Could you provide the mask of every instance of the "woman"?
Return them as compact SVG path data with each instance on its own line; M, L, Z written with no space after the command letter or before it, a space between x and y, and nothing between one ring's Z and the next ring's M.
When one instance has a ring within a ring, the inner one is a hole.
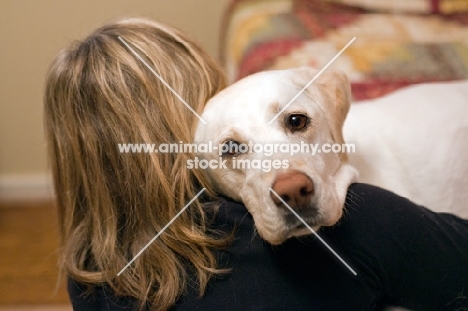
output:
M164 310L172 308L178 310L370 310L393 304L419 309L436 310L467 305L466 290L468 283L468 222L455 217L433 213L391 193L371 186L355 184L349 188L345 215L337 226L321 229L320 233L359 274L355 277L313 237L289 240L279 247L271 247L256 236L252 219L243 206L223 198L216 204L207 203L215 196L202 170L187 170L186 161L195 155L188 153L119 153L118 143L147 143L151 144L191 142L198 119L128 48L134 49L199 115L205 102L225 85L223 74L213 61L194 42L170 27L144 19L129 19L107 25L58 55L49 72L45 96L45 121L58 203L61 241L61 268L69 278L69 291L75 310ZM203 199L195 200L125 271L120 272L202 188L206 188Z
M226 238L207 235L206 220L206 207L196 201L118 277L117 273L197 194L199 186L206 188L204 196L212 196L213 192L202 171L185 169L186 161L193 155L185 153L142 153L128 154L119 152L118 143L152 143L191 142L197 120L189 109L118 39L120 35L196 111L201 112L206 101L225 86L225 77L212 59L196 44L178 31L162 24L142 19L128 19L99 28L86 39L61 52L56 58L49 71L45 93L45 122L59 211L61 268L72 279L87 285L107 284L116 295L135 297L143 305L151 305L163 311L173 304L189 284L188 273L194 273L197 290L202 294L210 277L220 273L212 251L226 244Z

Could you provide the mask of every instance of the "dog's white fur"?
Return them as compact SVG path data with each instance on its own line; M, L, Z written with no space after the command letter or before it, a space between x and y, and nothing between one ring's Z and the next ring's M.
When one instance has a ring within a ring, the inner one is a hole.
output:
M229 141L261 143L298 143L302 141L321 145L325 143L344 143L342 129L346 142L355 143L357 153L351 154L319 153L315 155L277 153L267 159L288 160L289 167L265 172L258 169L232 168L233 158L225 155L222 160L227 160L228 168L214 169L208 168L210 177L219 192L243 202L253 217L259 234L272 244L279 244L289 237L307 234L307 229L286 209L280 208L273 201L269 190L279 175L289 172L299 172L308 176L313 183L314 192L306 206L297 213L315 229L335 224L341 217L348 186L357 180L386 188L437 211L450 211L468 217L468 165L465 161L468 154L468 82L423 85L410 87L374 101L352 105L350 111L350 94L349 83L344 73L326 71L316 80L272 123L267 123L317 74L315 70L308 68L300 68L290 70L262 72L243 79L224 90L209 101L202 116L207 124L199 123L195 140L198 144L211 142L216 146ZM305 115L310 119L305 130L295 131L288 128L288 117L299 114ZM262 160L268 158L262 153L244 153L235 156L239 159ZM199 157L209 160L220 160L216 150L211 153L200 153Z
M468 219L468 81L460 82L435 83L411 86L381 98L352 105L343 129L345 141L355 143L356 153L348 154L350 163L360 171L359 181L373 184L392 191L437 212L449 212Z

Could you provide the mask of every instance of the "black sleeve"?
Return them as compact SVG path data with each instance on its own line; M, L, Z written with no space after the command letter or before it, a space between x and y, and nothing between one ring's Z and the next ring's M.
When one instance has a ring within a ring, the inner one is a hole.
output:
M368 276L368 282L373 284L382 292L383 302L416 310L468 310L468 221L449 214L435 213L382 189L362 184L354 184L349 188L345 214L339 224L330 228L325 228L321 233L329 238L348 255L352 263Z

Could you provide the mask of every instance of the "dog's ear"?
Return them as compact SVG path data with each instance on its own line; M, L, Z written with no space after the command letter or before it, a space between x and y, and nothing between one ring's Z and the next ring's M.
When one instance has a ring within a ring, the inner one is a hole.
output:
M345 119L350 107L351 99L351 93L349 80L344 72L336 70L332 70L326 69L313 83L316 87L310 85L304 92L320 105L320 109L323 111L331 130L332 137L336 143L343 144L344 140L342 130ZM314 78L318 74L318 70L308 67L297 68L294 79L294 82L302 88ZM340 156L343 161L347 161L347 155L344 153L340 153Z

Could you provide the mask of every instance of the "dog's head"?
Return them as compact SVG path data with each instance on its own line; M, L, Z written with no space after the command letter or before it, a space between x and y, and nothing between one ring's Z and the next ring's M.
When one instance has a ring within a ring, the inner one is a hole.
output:
M318 73L309 67L289 70L262 72L243 79L222 91L208 102L202 117L207 124L200 123L196 132L195 143L206 145L211 143L214 148L207 152L198 152L199 160L203 160L212 182L220 193L243 202L253 217L259 234L270 243L278 244L291 237L310 233L300 220L284 205L283 201L314 229L335 224L341 216L347 189L357 176L356 170L347 164L347 154L336 146L344 144L342 128L350 103L350 87L346 76L340 72L324 72L299 95L295 97Z

